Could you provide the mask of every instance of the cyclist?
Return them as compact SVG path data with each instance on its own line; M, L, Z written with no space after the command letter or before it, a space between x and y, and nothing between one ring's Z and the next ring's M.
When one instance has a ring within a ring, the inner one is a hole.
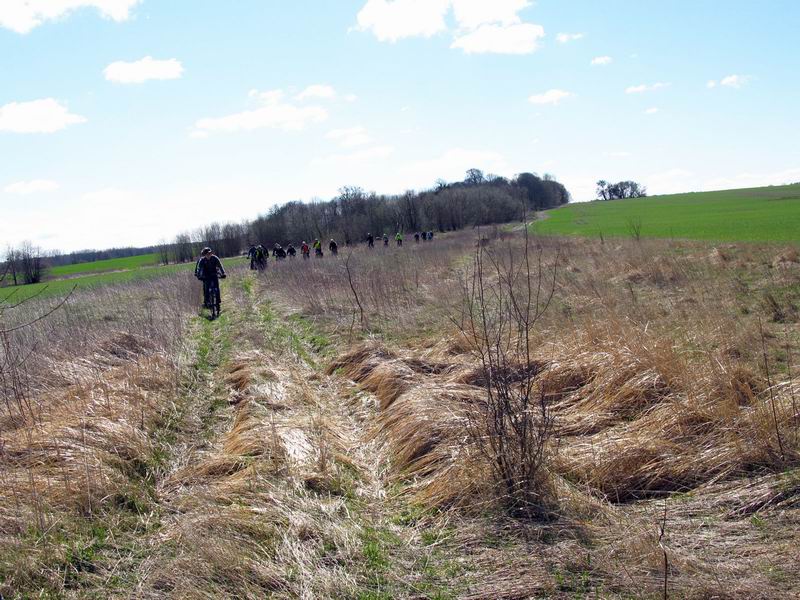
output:
M268 253L263 245L259 244L256 248L255 256L256 258L256 266L258 270L262 270L266 269L267 265Z
M323 257L323 253L321 243L319 239L315 239L312 245L313 248L315 252L315 256L318 258L322 258Z
M371 233L368 233L366 237L368 246L369 248L373 248L374 246L374 238Z
M415 243L419 243L420 239L420 234L419 232L415 232L414 235L414 239Z
M338 255L338 246L335 240L331 239L329 243L329 249L332 255L334 256Z
M383 239L383 243L384 247L388 247L389 243L389 239L387 234L385 233L384 232Z
M296 254L296 250L292 244L290 243L286 251L288 256L291 258L295 258Z
M402 233L398 231L395 237L396 243L398 247L401 247L403 243L403 237Z
M303 259L308 259L310 256L310 249L308 244L304 241L303 240L301 247L301 251Z
M226 278L226 273L220 260L209 247L205 247L201 252L201 256L196 265L195 276L203 282L204 302L204 307L211 310L211 318L213 319L219 316L221 308L221 302L219 280Z
M252 244L248 251L247 255L250 261L250 270L256 270L257 266L256 264L257 260L257 247Z

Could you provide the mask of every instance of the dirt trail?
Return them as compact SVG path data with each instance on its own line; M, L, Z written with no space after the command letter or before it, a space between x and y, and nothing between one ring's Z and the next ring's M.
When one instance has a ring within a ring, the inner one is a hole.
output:
M214 323L200 323L183 415L169 472L157 487L163 522L135 571L133 597L206 597L213 596L311 598L339 598L452 597L443 584L447 578L435 568L436 547L423 535L409 508L385 485L386 457L381 445L368 436L376 400L340 377L324 375L327 345L302 319L285 314L266 299L250 274L228 279L223 317Z

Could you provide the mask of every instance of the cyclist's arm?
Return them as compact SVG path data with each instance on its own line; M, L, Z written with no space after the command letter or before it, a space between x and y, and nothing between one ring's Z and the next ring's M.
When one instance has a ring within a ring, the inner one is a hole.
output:
M226 274L220 259L218 257L216 260L216 266L220 276L221 277L225 278Z

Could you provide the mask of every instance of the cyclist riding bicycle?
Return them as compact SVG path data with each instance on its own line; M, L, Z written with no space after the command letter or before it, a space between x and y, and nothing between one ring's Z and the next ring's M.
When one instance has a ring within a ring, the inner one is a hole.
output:
M219 316L221 308L221 301L219 279L226 279L226 273L220 260L208 246L201 251L201 256L196 265L195 272L195 276L203 282L204 307L211 310L211 318L213 319Z

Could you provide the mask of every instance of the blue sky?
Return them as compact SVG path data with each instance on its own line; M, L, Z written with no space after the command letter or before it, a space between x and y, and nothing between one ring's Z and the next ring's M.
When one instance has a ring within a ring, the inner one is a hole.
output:
M211 221L251 218L288 199L331 198L342 185L356 185L386 193L431 186L437 178L458 180L470 166L507 176L523 171L555 174L578 200L591 200L596 179L636 179L654 194L800 181L799 114L800 3L793 0L746 1L540 0L235 0L1 0L0 11L0 243L30 239L43 247L64 249L150 244Z

